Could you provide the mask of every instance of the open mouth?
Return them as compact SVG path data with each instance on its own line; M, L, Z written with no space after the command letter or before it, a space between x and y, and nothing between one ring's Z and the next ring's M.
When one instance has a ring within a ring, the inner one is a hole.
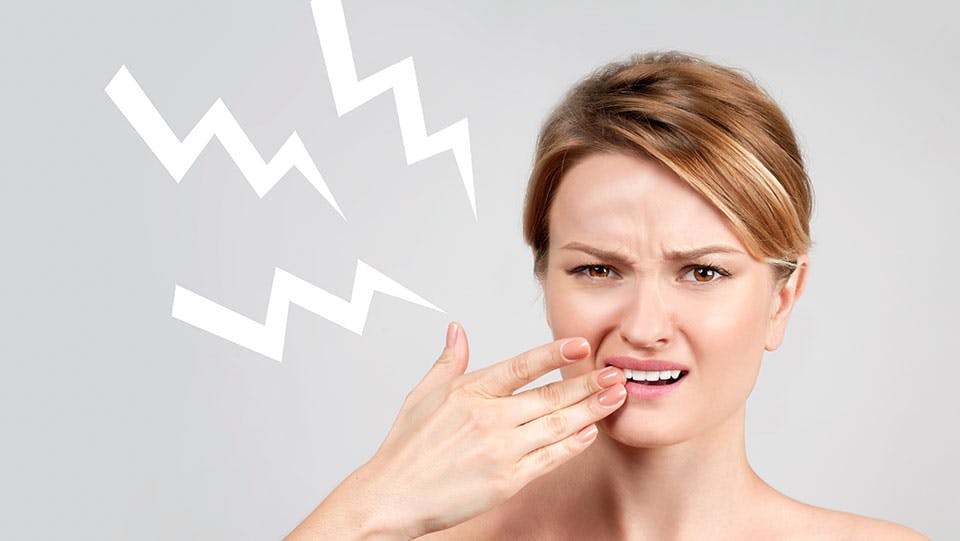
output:
M627 381L643 385L654 386L661 386L674 384L679 381L688 374L688 371L672 370L674 371L648 372L628 369L624 369Z

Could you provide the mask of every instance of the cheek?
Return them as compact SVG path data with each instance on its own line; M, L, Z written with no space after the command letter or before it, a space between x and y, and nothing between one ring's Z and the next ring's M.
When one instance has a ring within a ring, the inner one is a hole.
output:
M589 372L594 369L597 350L607 334L615 327L618 314L617 299L609 294L601 294L595 291L549 288L545 288L546 310L554 339L576 336L581 336L587 339L591 346L591 355L584 359L573 363L560 369L563 379L569 379Z
M559 338L570 336L582 336L590 340L592 346L596 346L595 335L611 325L616 318L620 301L611 293L553 287L545 289L546 310L554 337Z
M727 298L713 302L701 302L680 311L679 316L681 324L689 334L698 336L709 343L730 345L755 342L754 338L761 334L762 324L762 313L755 304L747 298Z
M737 396L748 394L754 385L762 357L766 328L766 308L753 296L744 294L725 298L723 303L702 303L698 310L686 310L681 317L681 325L700 373L710 381L724 383L711 387L716 390L733 391Z
M666 300L670 312L676 324L672 338L672 353L688 356L713 381L729 379L743 382L745 373L757 373L762 356L769 306L759 301L756 295L750 293L749 286L713 296L682 295L678 294ZM560 370L565 378L581 374L593 369L596 350L618 326L626 308L621 294L611 291L552 286L548 284L545 289L546 310L554 339L581 335L590 342L594 355Z

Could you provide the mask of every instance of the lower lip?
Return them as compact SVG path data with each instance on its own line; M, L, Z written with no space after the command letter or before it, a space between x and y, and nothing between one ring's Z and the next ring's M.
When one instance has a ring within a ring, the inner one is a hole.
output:
M684 376L676 382L669 385L647 385L630 381L626 382L625 387L628 395L640 399L653 399L662 397L672 392L683 383L687 376Z

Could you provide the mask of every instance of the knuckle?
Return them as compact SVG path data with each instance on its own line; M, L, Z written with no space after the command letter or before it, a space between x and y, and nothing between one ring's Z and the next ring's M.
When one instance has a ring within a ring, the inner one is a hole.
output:
M512 361L509 365L511 376L519 380L525 381L530 379L531 371L532 370L530 361L527 356L520 356Z
M562 404L563 395L561 390L557 384L550 384L537 388L537 392L540 400L548 406L550 410L557 410Z
M555 456L552 445L536 451L535 460L539 467L544 469L552 466L555 461Z
M557 413L549 415L545 419L546 428L550 435L556 438L558 438L566 434L567 426L567 422L565 418L562 414Z
M583 379L582 384L582 389L584 396L597 392L603 388L598 382L596 373L591 373L586 375Z

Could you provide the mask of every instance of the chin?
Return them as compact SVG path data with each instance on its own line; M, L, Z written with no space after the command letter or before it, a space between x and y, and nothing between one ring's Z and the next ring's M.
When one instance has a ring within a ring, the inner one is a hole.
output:
M627 410L627 405L597 423L599 431L605 434L612 440L629 447L646 448L662 447L677 444L687 440L691 436L672 423L651 423L647 420L642 420L637 416L632 416Z

